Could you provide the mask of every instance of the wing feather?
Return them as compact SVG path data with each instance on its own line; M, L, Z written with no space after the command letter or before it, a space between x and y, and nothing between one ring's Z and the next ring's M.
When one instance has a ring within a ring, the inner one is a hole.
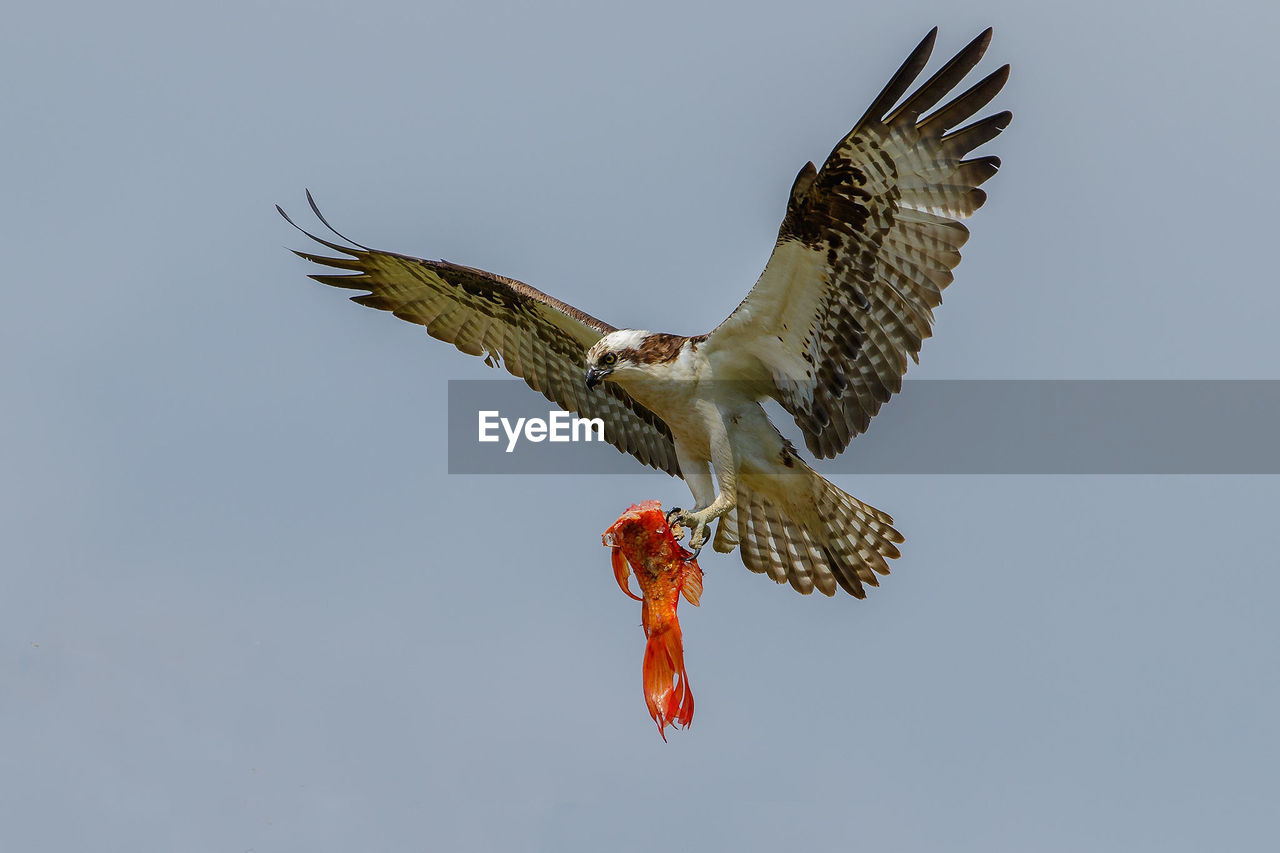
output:
M981 60L992 38L986 29L909 95L908 91L926 65L936 37L936 28L917 46L854 128L841 140L819 170L808 164L796 178L772 257L751 293L702 345L709 358L731 361L738 376L758 382L794 416L811 451L823 458L840 453L900 387L905 371L932 333L933 312L951 281L969 232L959 220L974 214L987 199L981 186L997 172L1001 161L995 156L968 157L973 150L995 138L1012 118L1007 111L966 123L995 97L1008 78L1009 66L1002 66L953 98L952 93Z
M309 278L332 287L365 291L350 298L358 304L389 312L404 320L424 326L431 336L452 344L468 355L484 356L491 367L497 362L560 407L585 417L603 419L606 439L621 451L674 476L681 476L670 430L660 418L612 382L588 392L583 381L586 350L613 327L523 283L469 267L374 250L346 239L328 224L308 192L308 200L319 221L350 245L332 242L302 229L278 206L279 214L305 235L338 254L334 256L295 251L303 259L347 274L313 274Z
M950 93L980 61L990 43L993 33L992 28L988 27L945 64L896 110L885 117L883 123L890 127L905 120L913 123L923 113L937 104Z

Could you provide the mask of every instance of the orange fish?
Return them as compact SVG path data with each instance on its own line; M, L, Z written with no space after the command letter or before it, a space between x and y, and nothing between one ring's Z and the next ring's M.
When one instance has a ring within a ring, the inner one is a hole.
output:
M681 595L693 605L698 605L703 588L702 571L691 553L678 544L658 501L646 501L629 507L603 535L603 544L612 547L612 564L618 584L628 596L642 602L642 623L647 639L642 669L646 704L665 742L665 727L678 725L686 729L692 721L694 703L684 663L682 637L677 615L677 606ZM631 593L628 581L629 565L634 570L644 598Z

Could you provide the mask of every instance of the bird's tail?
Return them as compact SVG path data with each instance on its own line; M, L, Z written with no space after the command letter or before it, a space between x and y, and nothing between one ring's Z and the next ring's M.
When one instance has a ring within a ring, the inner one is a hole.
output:
M804 595L816 589L826 595L834 595L838 585L856 598L865 598L865 586L879 586L878 575L889 575L887 560L901 556L896 544L904 539L892 526L893 520L888 514L857 500L796 459L798 470L778 480L754 483L747 477L739 482L736 531L744 564L753 572L766 574L779 583L787 582Z

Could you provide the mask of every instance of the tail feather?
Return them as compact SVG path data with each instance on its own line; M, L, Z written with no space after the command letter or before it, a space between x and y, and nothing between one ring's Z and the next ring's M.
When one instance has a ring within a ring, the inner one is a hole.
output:
M897 546L904 538L892 527L893 517L849 495L809 468L806 487L801 487L793 474L783 483L742 481L739 488L737 530L743 562L751 571L768 575L778 583L787 582L804 595L816 590L831 597L839 587L857 598L865 598L867 586L879 586L879 575L889 575L888 560L901 556Z
M730 553L739 545L738 532L738 518L736 507L727 513L719 520L713 543L713 549L720 553Z

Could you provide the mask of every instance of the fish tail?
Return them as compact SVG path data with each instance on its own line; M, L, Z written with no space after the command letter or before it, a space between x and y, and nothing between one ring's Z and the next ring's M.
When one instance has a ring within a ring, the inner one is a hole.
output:
M689 687L683 656L682 633L677 619L671 618L647 633L648 637L642 667L644 688L647 707L665 741L665 727L672 725L687 728L692 720L694 709L693 695Z

